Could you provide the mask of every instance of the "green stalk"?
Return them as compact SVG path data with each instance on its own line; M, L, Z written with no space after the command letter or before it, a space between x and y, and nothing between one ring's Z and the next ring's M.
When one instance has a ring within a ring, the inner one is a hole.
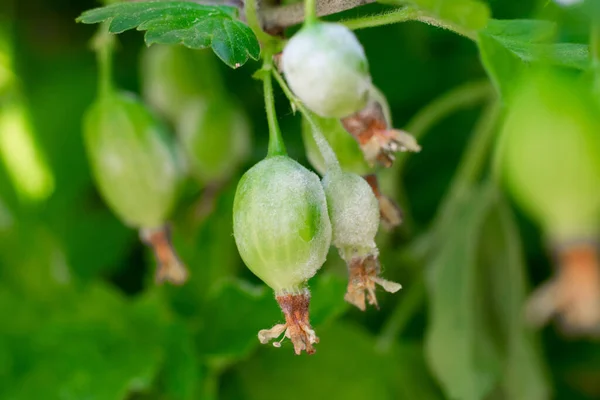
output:
M300 111L310 124L313 137L326 164L327 171L342 171L339 162L335 153L322 133L312 114L296 96L292 92L281 75L274 69L272 69L272 73L275 78L281 87L284 93L291 103Z
M304 26L308 26L312 25L317 22L316 1L317 0L304 0L305 6L305 15Z
M350 29L355 30L380 26L393 24L403 22L416 20L420 14L420 11L414 7L406 6L388 12L345 20L340 22Z
M350 29L354 30L410 21L417 21L425 23L432 26L451 31L459 35L467 38L473 41L477 41L477 33L466 29L456 24L442 20L414 7L408 6L403 6L392 11L354 19L351 19L341 22ZM397 5L397 1L379 1L384 4Z
M96 51L99 69L98 92L100 96L108 96L113 90L113 84L112 65L115 42L115 38L109 31L109 23L102 23L94 39L94 47Z
M268 51L264 58L263 70L266 72L262 78L263 82L264 95L266 111L269 129L268 157L278 156L287 154L277 118L275 107L272 79L270 71L273 70L272 54Z

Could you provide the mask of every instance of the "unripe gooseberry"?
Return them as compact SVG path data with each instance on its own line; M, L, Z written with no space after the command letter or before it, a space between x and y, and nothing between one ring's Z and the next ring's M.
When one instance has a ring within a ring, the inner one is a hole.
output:
M145 237L153 236L160 250L153 246L159 259L170 264L161 265L157 275L158 280L167 279L181 284L186 276L175 254L169 254L170 246L164 226L177 198L179 185L181 181L180 167L172 138L165 129L135 96L112 91L102 94L86 113L84 123L84 135L86 148L95 180L101 196L115 213L130 226L140 229Z
M366 309L365 298L371 304L377 306L377 300L375 294L375 283L379 284L388 292L395 292L402 288L399 284L382 279L379 275L381 271L375 239L379 226L380 220L379 204L369 184L360 176L339 170L332 170L327 173L323 179L323 185L326 196L332 228L332 241L339 251L341 256L347 263L349 274L348 288L345 299L362 310Z
M153 45L143 50L141 58L141 77L143 98L154 110L175 123L187 104L200 96L204 98L217 97L222 90L221 78L216 66L214 54L190 49L180 45Z
M293 36L284 49L282 57L282 65L285 76L292 90L306 105L311 110L321 116L326 117L342 118L360 110L367 104L371 82L367 60L363 48L352 31L340 24L318 22L304 27Z
M592 237L598 234L600 217L600 124L594 102L580 83L556 72L541 72L525 77L510 104L501 134L497 152L496 165L503 182L521 208L542 226L547 235L555 242L564 242Z
M233 219L234 236L240 255L249 269L275 291L276 297L286 317L286 324L281 324L259 333L259 339L265 343L285 332L292 341L297 354L304 350L310 353L314 352L312 345L318 341L308 321L309 294L306 288L306 281L313 276L325 261L331 241L331 228L324 191L317 176L295 161L286 156L274 156L261 161L244 174L239 183L234 200Z
M598 332L600 328L600 265L597 244L600 223L600 122L595 104L588 90L578 81L554 71L540 71L525 76L511 102L501 134L497 155L497 170L504 184L519 206L540 225L550 240L559 266L557 275L533 294L527 307L529 321L540 326L557 313L561 316L565 328L571 332L582 333Z
M184 150L190 165L190 172L203 183L221 182L229 178L235 171L239 164L245 160L250 150L250 139L249 124L242 110L231 101L212 99L202 99L198 98L188 103L181 112L177 126L177 133L181 139Z

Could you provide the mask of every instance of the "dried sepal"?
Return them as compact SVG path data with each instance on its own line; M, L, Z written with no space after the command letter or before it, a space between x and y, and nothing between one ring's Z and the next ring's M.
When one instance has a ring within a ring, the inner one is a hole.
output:
M345 300L354 305L364 312L366 309L366 302L379 309L375 291L376 289L376 284L380 285L384 290L390 293L395 293L401 289L401 284L386 280L380 277L381 269L377 255L372 254L365 257L358 256L354 256L347 262L348 266L349 278Z
M319 343L319 339L316 335L310 324L309 317L309 309L310 295L309 291L305 289L299 293L283 293L275 296L285 317L286 324L278 324L271 328L259 331L258 336L260 343L265 344L277 338L283 334L282 340L286 338L290 339L294 347L294 351L299 356L304 350L309 354L316 353L313 344ZM281 340L273 343L275 347L281 347Z
M176 285L183 285L187 280L188 276L188 272L184 265L180 260L170 240L170 233L167 226L155 229L140 229L140 237L145 244L152 248L157 261L157 269L155 275L155 283L160 284L166 281Z
M371 166L377 162L385 167L391 167L395 158L395 152L419 152L421 148L416 141L414 137L405 131L393 129L386 117L382 104L372 97L366 107L360 111L341 120L344 127L359 143L366 160Z
M587 335L596 336L600 334L600 255L594 243L580 243L559 249L557 256L559 267L558 273L554 278L537 289L531 297L526 308L526 317L533 326L541 326L547 323L553 316L558 316L562 330L566 333L576 335Z
M380 215L381 219L380 221L386 231L392 230L400 225L403 220L403 215L402 211L396 202L389 197L381 193L381 192L376 174L373 174L363 177L369 184L379 203Z

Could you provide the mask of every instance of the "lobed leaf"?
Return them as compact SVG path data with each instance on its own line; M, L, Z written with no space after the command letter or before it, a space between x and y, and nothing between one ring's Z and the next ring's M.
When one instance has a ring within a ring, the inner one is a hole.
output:
M91 24L109 21L109 32L117 34L135 28L141 31L146 31L145 40L148 45L155 44L180 44L193 49L202 49L210 47L220 59L232 68L237 68L247 62L249 58L256 60L260 57L260 46L256 37L250 28L238 19L238 12L235 7L220 5L205 5L192 2L180 1L145 1L147 2L118 3L84 12L76 21L83 23Z

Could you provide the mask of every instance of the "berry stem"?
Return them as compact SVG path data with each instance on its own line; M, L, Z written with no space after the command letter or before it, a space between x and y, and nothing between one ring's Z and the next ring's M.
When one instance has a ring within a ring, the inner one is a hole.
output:
M286 96L293 105L299 109L311 126L311 130L313 137L326 164L327 171L342 171L339 162L335 153L322 133L312 114L296 96L292 93L282 76L274 69L272 69L272 73Z
M262 78L263 82L264 95L266 111L269 129L268 157L286 155L287 153L278 122L275 107L271 70L273 70L272 52L265 51L263 68L266 72Z
M108 23L101 24L99 29L93 40L93 45L96 51L99 69L98 91L101 96L105 96L112 92L113 87L112 80L112 63L115 40L114 36L109 31L109 27Z
M305 0L305 15L304 26L308 26L312 25L317 22L316 1L317 0Z

